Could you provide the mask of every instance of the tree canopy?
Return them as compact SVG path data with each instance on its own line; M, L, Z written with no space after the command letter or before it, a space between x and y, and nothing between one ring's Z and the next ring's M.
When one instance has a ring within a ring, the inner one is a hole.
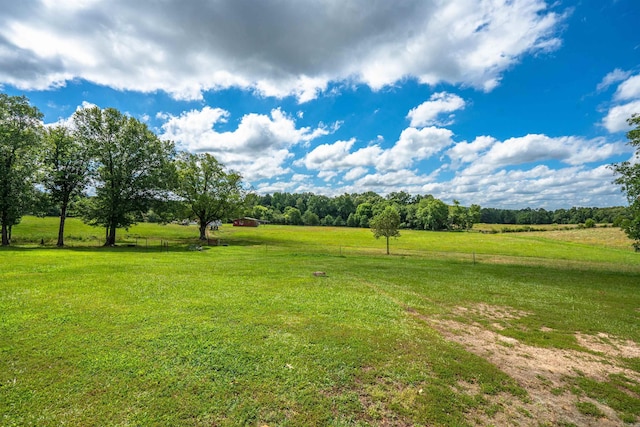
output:
M176 163L178 180L177 181L176 194L181 198L188 208L191 216L198 221L201 240L206 240L206 228L212 221L227 219L238 212L242 206L244 196L242 186L241 175L235 172L225 172L223 165L213 156L207 153L201 154L181 153Z
M84 206L83 217L89 224L105 226L106 232L105 245L115 245L116 229L134 224L138 213L146 212L153 201L167 197L174 180L173 165L172 161L175 156L174 144L169 141L162 141L142 123L136 119L125 115L113 108L101 109L97 107L78 109L73 118L76 135L80 142L86 146L91 157L92 177L95 188L95 196Z
M40 137L42 113L35 107L31 105L25 96L9 96L5 94L0 94L0 212L1 238L3 246L9 245L11 227L19 222L28 205L30 197L33 193L36 174L37 152L41 141Z
M89 154L87 148L72 133L68 128L60 125L46 129L44 136L43 152L44 174L43 183L51 199L60 209L60 222L58 235L57 246L64 246L64 227L69 205L73 198L80 195L85 188L89 175Z
M612 165L613 170L618 176L614 182L621 186L623 192L625 192L629 203L629 218L622 222L621 226L628 236L630 238L634 240L633 246L636 250L640 250L640 114L634 114L627 122L634 128L627 133L628 143L635 149L634 156L634 162L628 161L623 162Z
M399 237L401 233L397 230L400 224L400 216L397 210L392 206L387 206L383 211L372 218L369 223L375 238L386 237L386 251L387 255L390 253L389 248L389 239L392 237Z

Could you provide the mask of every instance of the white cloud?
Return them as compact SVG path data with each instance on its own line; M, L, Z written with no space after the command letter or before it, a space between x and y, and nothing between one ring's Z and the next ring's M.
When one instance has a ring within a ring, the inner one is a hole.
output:
M415 171L405 170L404 170L390 172L369 174L357 180L354 184L354 186L361 189L360 191L374 191L383 193L383 194L388 192L389 188L394 189L399 187L406 188L422 185L429 179L424 176L419 175L414 172Z
M625 100L640 99L640 74L631 77L626 80L618 86L617 90L614 96L616 100Z
M626 153L628 150L623 143L610 143L603 138L598 138L587 140L573 136L552 138L545 135L530 134L523 137L510 138L502 142L489 137L480 137L471 143L459 143L447 152L454 165L458 167L462 164L468 163L465 173L472 175L480 175L490 173L499 168L524 164L555 160L571 165L578 165L605 160L616 154Z
M490 90L498 84L502 74L525 55L555 49L561 44L556 33L565 16L550 11L544 0L454 0L443 2L408 0L400 3L357 0L346 3L337 0L261 2L190 0L165 0L161 4L120 0L103 1L59 2L32 0L30 8L19 2L5 2L0 20L0 84L11 84L21 89L42 89L60 86L76 78L118 89L148 92L163 90L177 99L201 99L203 91L234 87L257 91L262 95L280 97L291 95L303 102L313 99L333 81L347 81L367 84L376 90L411 76L426 84L445 82Z
M448 115L445 120L438 120L443 113L451 113L465 107L465 101L457 95L444 92L440 92L432 95L428 101L426 101L417 107L409 111L407 116L411 121L410 126L415 127L419 127L437 124L442 126L447 125L452 123L453 115Z
M634 114L640 114L640 100L631 102L613 107L612 106L603 120L603 125L608 131L612 133L631 130L627 122L627 120Z
M277 192L292 192L293 190L298 184L297 182L289 181L272 181L268 182L264 182L257 185L256 190L259 194L265 194Z
M631 74L630 72L626 71L616 68L611 72L606 75L603 79L597 86L597 90L600 91L605 90L613 84L626 80Z
M404 130L395 144L391 148L383 149L379 143L352 151L356 139L351 139L347 141L337 141L332 144L323 144L316 147L303 158L294 163L299 166L303 165L309 170L334 170L343 171L348 169L373 167L380 172L390 172L412 167L416 162L427 159L441 151L453 143L451 130L433 127L417 129L411 127ZM352 172L349 176L353 176Z
M334 171L324 170L325 171L320 171L317 176L325 181L329 181L333 179L334 177L338 175L338 173Z
M640 114L640 74L625 78L621 78L617 81L622 81L618 87L614 95L614 100L618 103L612 105L603 119L602 124L609 132L613 133L627 131L631 129L627 121L633 114ZM624 74L620 74L620 78Z
M296 165L305 167L310 170L344 170L352 168L373 165L380 156L383 151L379 146L375 145L359 149L353 152L350 151L355 143L355 139L353 138L347 141L337 141L331 144L323 144L318 146L301 159L295 162Z
M464 205L475 203L485 207L491 207L519 209L525 207L553 209L572 206L615 206L624 205L625 201L619 189L613 183L613 173L605 164L592 169L581 166L553 169L545 165L538 165L530 169L500 170L490 174L479 175L462 172L448 182L435 182L426 184L422 188L423 192L431 194L449 203L456 199Z
M452 131L443 128L431 127L420 129L411 127L404 130L401 134L399 139L392 148L383 152L375 164L377 169L383 171L397 170L410 167L418 161L427 159L453 144L452 135Z
M479 156L489 148L496 144L497 140L495 138L488 136L480 136L475 138L475 140L470 143L464 142L458 143L445 153L452 159L454 169L455 168L462 163L470 163L477 159Z
M296 173L292 175L291 180L293 182L303 182L308 180L311 176L306 174L302 174Z
M351 165L343 163L346 156L348 156L351 148L355 142L353 138L347 141L337 141L332 144L323 144L318 146L305 156L305 158L298 162L299 165L305 165L309 169L318 169L323 165L333 168L345 168Z
M368 169L364 167L359 166L350 170L344 175L344 179L348 181L352 181L364 175L368 172Z
M161 137L175 141L178 146L191 152L210 152L229 168L239 171L248 180L277 177L292 171L284 165L293 155L289 148L328 134L328 131L321 127L313 129L307 127L297 128L294 120L286 115L279 109L272 110L270 115L248 114L243 117L235 130L222 132L216 131L216 125L227 122L230 113L225 110L206 106L201 110L194 110L184 113L179 116L166 115L166 120L162 127Z

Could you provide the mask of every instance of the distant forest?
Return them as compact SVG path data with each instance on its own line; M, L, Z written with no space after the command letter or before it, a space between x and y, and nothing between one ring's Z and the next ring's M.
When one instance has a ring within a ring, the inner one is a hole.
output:
M385 198L373 192L347 194L331 197L309 193L295 193L279 192L265 195L249 194L244 215L277 224L308 225L326 225L360 227L368 227L370 219L391 204L397 209L401 217L401 228L438 230L451 229L469 229L476 223L527 225L558 224L582 224L609 223L618 224L628 216L626 207L573 207L569 209L548 210L527 208L514 210L510 209L482 208L478 205L462 206L456 201L450 206L430 195L412 195L403 191L390 193Z

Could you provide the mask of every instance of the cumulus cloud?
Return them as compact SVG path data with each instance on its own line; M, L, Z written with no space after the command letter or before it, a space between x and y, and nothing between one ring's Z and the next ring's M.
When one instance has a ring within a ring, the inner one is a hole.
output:
M627 121L633 114L640 114L640 74L623 79L617 88L614 97L614 102L603 119L602 124L609 132L613 133L627 131L631 129Z
M631 77L627 79L622 83L618 87L614 96L616 100L621 100L640 99L640 74Z
M344 179L348 181L352 181L357 179L364 175L368 172L368 169L364 167L359 166L350 170L344 175Z
M451 124L453 120L453 114L448 114L444 120L440 119L441 115L465 108L465 101L459 96L445 92L440 92L432 95L429 100L423 103L417 107L409 111L407 117L411 120L410 125L413 127L419 127L431 125L438 125L443 126Z
M488 136L480 136L475 138L475 140L469 143L463 142L458 143L446 152L452 161L452 165L454 168L463 163L470 163L477 159L481 154L498 142L495 138Z
M270 115L248 114L243 117L235 130L221 132L215 129L219 123L226 123L230 114L224 110L207 106L202 109L185 112L178 116L165 115L165 122L162 126L162 137L173 140L180 148L195 152L210 152L229 168L240 171L247 180L275 177L290 172L290 168L284 165L294 155L289 151L292 146L308 142L330 132L322 127L312 129L308 127L297 128L294 120L279 109L272 110Z
M574 166L557 169L552 169L545 165L538 165L529 169L502 169L494 173L481 175L460 173L448 182L434 182L425 184L422 188L424 192L448 202L456 199L467 205L474 203L489 207L498 207L518 209L525 207L554 209L570 206L594 206L596 201L598 206L618 206L626 203L618 188L612 183L613 177L611 169L604 165L593 168Z
M294 164L304 166L310 170L353 170L344 176L354 177L367 168L375 168L378 172L387 173L410 168L417 162L427 159L441 151L453 143L452 137L453 133L448 129L432 127L420 129L410 127L404 130L394 145L389 148L382 148L380 144L376 144L354 150L355 139L320 145Z
M416 162L427 159L440 152L445 148L454 143L452 139L453 133L450 129L431 127L419 129L410 127L402 131L399 139L392 148L383 152L379 159L376 160L376 168L383 171L392 170L397 170L410 167Z
M613 133L617 132L628 131L630 127L627 121L633 114L640 114L640 100L636 100L625 104L615 106L609 109L608 113L603 120L603 125L609 132Z
M465 173L472 175L486 174L504 167L554 160L570 165L580 165L605 160L614 155L624 153L628 151L623 142L611 143L602 137L589 140L572 136L564 137L553 137L537 134L530 134L523 137L510 138L502 142L490 137L480 137L470 143L462 142L447 151L447 155L452 159L452 165L460 166L467 163Z
M416 174L416 172L408 170L401 170L390 172L369 174L359 179L354 183L355 187L360 188L360 191L374 191L384 193L382 194L389 192L389 188L394 189L399 187L408 188L424 185L428 178L423 175Z
M28 0L21 2L5 2L0 20L0 84L10 84L22 89L43 89L62 85L73 79L82 79L117 89L147 92L162 90L179 99L201 99L203 91L234 87L256 91L267 96L295 96L301 102L313 99L333 81L353 81L366 84L375 89L412 77L427 85L445 82L490 90L499 83L502 73L527 54L557 49L561 43L556 34L564 16L549 9L544 0L488 0L484 1L460 0L442 2L415 0L397 2L357 0L346 3L336 0L266 2L246 0L191 1L167 0L162 2L111 0L60 2L48 0Z

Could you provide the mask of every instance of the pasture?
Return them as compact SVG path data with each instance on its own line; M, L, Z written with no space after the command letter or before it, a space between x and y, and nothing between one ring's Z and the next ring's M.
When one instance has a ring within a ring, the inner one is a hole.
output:
M55 249L56 219L27 218L13 230L14 246L0 250L0 425L272 426L459 425L629 425L640 422L640 259L620 229L608 228L496 234L402 231L399 239L391 240L391 256L384 255L384 240L375 240L368 229L268 226L236 229L226 225L213 234L227 246L205 246L199 251L195 226L141 224L118 233L119 248L101 248L103 232L72 219L67 223L67 248Z

